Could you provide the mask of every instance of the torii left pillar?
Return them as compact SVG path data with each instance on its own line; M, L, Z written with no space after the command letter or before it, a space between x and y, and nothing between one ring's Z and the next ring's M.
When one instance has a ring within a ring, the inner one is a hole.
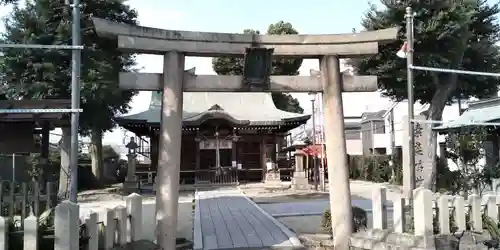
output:
M183 85L184 63L185 57L182 53L171 51L164 54L163 77L163 86L161 116L159 142L159 155L156 182L156 219L157 223L156 228L157 243L166 249L176 249L176 235L178 208L179 187L180 173L180 165L182 126L183 94Z

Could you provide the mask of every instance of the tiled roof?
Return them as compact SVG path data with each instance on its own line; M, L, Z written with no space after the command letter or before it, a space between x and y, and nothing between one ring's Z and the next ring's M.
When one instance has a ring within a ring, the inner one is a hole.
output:
M386 111L387 110L379 110L381 111L373 112L364 112L362 115L362 120L363 122L367 121L380 120L384 120L384 117L383 117Z
M437 130L445 130L454 129L462 127L469 126L469 124L474 122L479 123L483 123L496 122L500 121L500 98L494 98L485 100L469 103L469 108L461 115L456 119L452 121L445 123L442 125L433 129Z
M211 92L185 92L183 98L183 120L185 123L194 121L214 111L215 106L227 117L243 122L247 122L250 125L278 125L290 121L300 121L304 122L308 120L310 115L299 114L283 111L276 108L274 104L270 93L245 93ZM161 95L157 92L153 92L149 109L140 113L118 117L122 121L129 121L133 120L140 121L144 121L148 123L160 123Z

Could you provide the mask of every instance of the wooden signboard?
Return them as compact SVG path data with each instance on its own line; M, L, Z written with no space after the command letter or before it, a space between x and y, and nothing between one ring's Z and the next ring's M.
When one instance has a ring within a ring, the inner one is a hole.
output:
M39 151L35 145L34 132L34 124L30 123L0 123L0 153L4 154L21 153L33 153Z

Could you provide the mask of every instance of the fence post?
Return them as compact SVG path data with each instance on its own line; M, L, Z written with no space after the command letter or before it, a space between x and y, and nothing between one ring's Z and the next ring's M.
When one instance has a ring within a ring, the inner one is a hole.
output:
M47 182L46 185L45 195L46 197L46 209L48 210L52 208L52 192L53 192L52 188L52 184L51 182Z
M430 190L422 188L418 188L413 191L414 202L413 200L414 212L414 225L415 235L420 236L425 236L433 234L433 194Z
M0 250L7 250L8 248L8 244L9 226L9 219L6 218L2 216L0 216Z
M114 244L115 230L116 225L115 220L115 213L114 211L110 209L106 209L104 213L99 215L105 215L103 216L104 218L102 219L98 219L104 223L104 248L105 250L112 249Z
M23 239L23 249L26 250L38 250L38 242L37 238L38 234L38 217L35 216L32 211L31 211L30 215L25 219L24 218Z
M387 229L387 211L385 206L386 200L386 188L380 187L374 189L372 193L372 208L373 224L373 228L378 229Z
M406 217L405 208L405 198L399 198L395 200L394 199L393 215L394 231L397 233L403 233L404 231L405 221Z
M117 241L119 246L124 246L127 242L127 212L126 207L122 206L124 205L119 205L113 210L115 210L115 214L117 221L117 225L118 237Z
M9 205L9 217L12 218L14 217L16 205L16 186L14 182L10 182L9 189L10 193L11 201Z
M487 205L486 207L487 211L486 213L493 221L498 222L498 207L496 202L497 198L497 196L495 195L489 195L487 199Z
M89 217L85 219L85 226L86 226L89 239L88 244L88 249L85 250L98 250L99 236L99 231L98 218L97 213L90 211Z
M126 197L127 214L130 215L130 237L131 237L130 241L133 242L141 240L142 236L142 215L143 215L142 211L143 207L142 196L136 193L134 193Z
M29 203L33 204L33 212L35 216L39 216L40 214L40 185L38 182L34 181L32 182L33 186L33 196L32 200Z
M466 221L465 206L465 202L463 197L459 196L455 196L453 204L454 208L454 216L457 228L457 232L461 233L462 232L466 230Z
M28 217L27 208L26 210L28 203L28 187L26 182L23 182L21 185L21 195L22 199L21 204L21 225L24 229L24 220Z
M55 240L54 244L55 246L54 250L58 250L79 249L79 206L76 204L66 200L57 205L55 209L55 216L54 220L55 232Z
M469 204L471 208L471 217L473 230L477 232L481 232L483 231L482 224L482 220L481 201L481 197L475 194L473 194L469 196Z
M446 235L446 234L450 234L450 218L449 203L449 197L445 195L443 195L438 198L437 202L438 212L438 216L440 233Z

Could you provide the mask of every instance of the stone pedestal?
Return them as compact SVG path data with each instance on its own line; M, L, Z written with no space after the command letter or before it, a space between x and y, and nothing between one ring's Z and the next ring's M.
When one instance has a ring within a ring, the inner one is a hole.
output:
M415 178L415 187L419 187L424 179L430 175L432 164L428 157L430 148L427 141L428 135L431 131L429 125L418 123L414 123L414 145L415 167L415 173L412 173L409 162L410 154L410 149L408 143L403 143L402 147L403 179L403 193L405 197L409 197L411 192L412 192L411 187L412 178ZM402 118L404 122L402 131L403 141L407 140L409 137L408 120L406 115ZM413 118L416 120L426 120L425 116L417 115Z
M294 172L292 179L292 189L295 190L309 190L309 184L308 180L306 176L306 172L304 171L300 171L298 172Z
M281 187L282 185L282 183L280 177L280 173L277 171L274 171L266 173L265 178L265 186L268 187Z
M138 181L134 179L127 179L123 184L123 188L125 192L130 193L137 193L139 188Z
M319 187L320 191L326 191L325 182L325 171L324 166L320 166L319 181Z

